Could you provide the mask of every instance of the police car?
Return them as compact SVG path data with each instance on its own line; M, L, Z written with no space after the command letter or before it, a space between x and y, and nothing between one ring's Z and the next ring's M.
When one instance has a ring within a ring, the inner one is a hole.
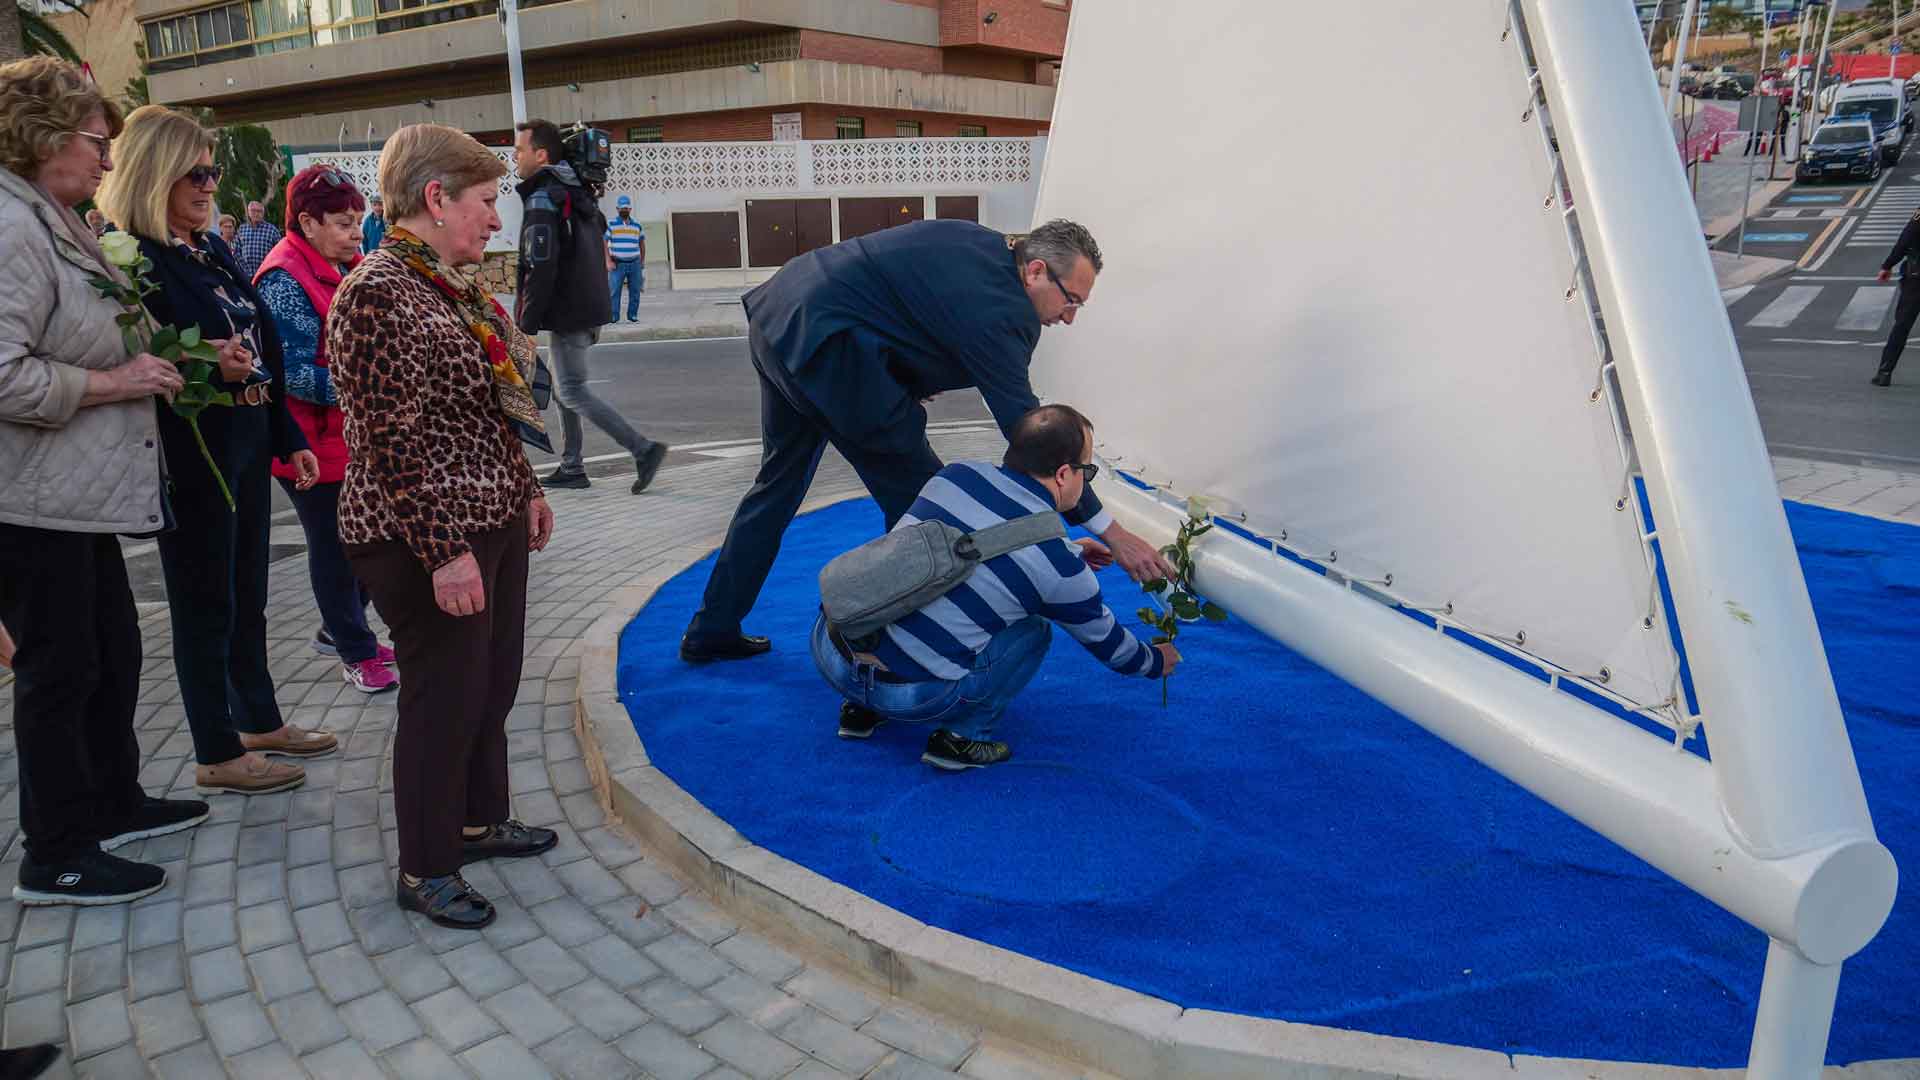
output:
M1873 180L1879 177L1883 160L1878 136L1871 121L1863 116L1833 117L1815 131L1796 169L1796 178L1802 182L1851 178Z

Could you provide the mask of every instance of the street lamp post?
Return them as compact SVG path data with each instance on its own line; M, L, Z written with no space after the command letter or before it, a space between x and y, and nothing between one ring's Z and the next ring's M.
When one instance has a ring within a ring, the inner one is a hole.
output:
M500 0L499 11L504 30L509 71L513 120L516 127L527 120L525 88L516 0Z

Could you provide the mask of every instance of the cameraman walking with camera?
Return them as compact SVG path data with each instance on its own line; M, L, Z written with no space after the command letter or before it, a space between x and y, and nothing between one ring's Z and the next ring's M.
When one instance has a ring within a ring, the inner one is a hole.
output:
M554 123L536 119L517 125L514 157L524 209L520 238L516 322L528 336L548 329L562 424L562 461L557 471L542 483L545 488L583 489L591 486L583 465L582 413L634 457L637 474L631 490L637 495L648 487L667 451L666 445L646 438L589 389L589 352L612 311L606 278L605 219L597 204L597 194L568 157L566 139Z

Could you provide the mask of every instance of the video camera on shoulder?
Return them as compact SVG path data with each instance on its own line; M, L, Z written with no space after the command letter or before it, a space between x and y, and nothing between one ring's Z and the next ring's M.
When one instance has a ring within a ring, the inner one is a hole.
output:
M606 131L578 123L562 132L568 161L579 178L598 192L607 183L611 162L611 140Z

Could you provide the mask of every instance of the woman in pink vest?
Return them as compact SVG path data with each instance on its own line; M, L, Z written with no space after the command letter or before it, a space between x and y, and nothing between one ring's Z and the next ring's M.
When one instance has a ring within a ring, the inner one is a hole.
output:
M318 652L340 656L344 681L369 695L397 689L392 649L380 644L367 622L368 594L352 573L339 538L336 509L347 462L342 416L329 375L325 343L325 320L344 274L360 261L360 222L366 202L351 180L332 166L316 165L299 172L287 187L285 234L263 261L255 277L255 287L278 328L284 347L288 409L320 460L320 481L304 491L297 488L293 470L275 461L271 468L293 502L307 539L310 579L322 622L312 645Z

